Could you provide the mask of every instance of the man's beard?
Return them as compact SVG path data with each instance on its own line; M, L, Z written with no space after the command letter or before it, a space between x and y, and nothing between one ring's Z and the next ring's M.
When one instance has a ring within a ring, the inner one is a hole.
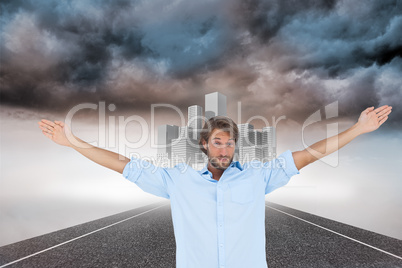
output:
M230 159L227 157L210 157L208 148L207 151L208 160L214 168L221 170L226 170L230 165L233 159L233 155ZM229 161L222 163L219 162L219 158L220 159L223 158L229 159Z

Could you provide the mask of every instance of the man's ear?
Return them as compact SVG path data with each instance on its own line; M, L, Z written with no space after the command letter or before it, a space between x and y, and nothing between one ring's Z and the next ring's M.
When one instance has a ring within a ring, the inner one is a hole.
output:
M202 143L205 150L207 150L208 144L204 139L202 142Z

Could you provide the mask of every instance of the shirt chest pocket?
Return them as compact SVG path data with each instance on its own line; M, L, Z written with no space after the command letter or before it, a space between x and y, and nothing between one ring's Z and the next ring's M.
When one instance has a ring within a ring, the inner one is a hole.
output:
M247 204L253 201L254 201L255 196L254 189L252 184L248 183L240 182L242 183L235 183L228 185L230 186L231 194L231 200L236 203L241 204Z

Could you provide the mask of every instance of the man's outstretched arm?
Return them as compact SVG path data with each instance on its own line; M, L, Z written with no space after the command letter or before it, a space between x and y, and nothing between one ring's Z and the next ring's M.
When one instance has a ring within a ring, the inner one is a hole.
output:
M385 105L374 110L374 107L370 107L363 111L360 116L357 123L350 128L336 135L318 142L301 151L297 151L292 153L296 167L299 170L309 164L338 150L358 136L365 133L371 132L379 128L387 119L389 114L391 113L392 107L387 105Z
M116 171L122 173L126 165L130 160L129 158L107 150L93 146L80 139L76 137L72 134L70 129L67 125L60 121L54 121L54 122L44 119L37 123L41 129L43 134L50 139L56 143L60 145L70 147L74 149L89 159L93 161L98 164Z

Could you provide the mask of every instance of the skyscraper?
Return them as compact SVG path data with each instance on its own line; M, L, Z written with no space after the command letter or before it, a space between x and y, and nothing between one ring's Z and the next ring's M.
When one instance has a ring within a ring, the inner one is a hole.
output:
M245 124L238 124L239 135L239 139L238 142L240 148L244 146L248 146L251 145L250 137L250 133L254 130L254 126L248 123L243 123Z
M177 138L179 135L179 127L175 125L161 125L159 126L158 127L158 133L157 140L158 138L157 157L159 162L168 162L166 163L169 167L170 165L170 160L172 156L172 140Z
M188 107L188 126L191 130L191 132L190 137L194 139L198 140L200 135L200 132L203 126L203 111L202 107L197 105L193 105Z
M245 147L251 146L253 145L250 140L250 133L254 130L254 126L248 123L244 123L246 124L238 124L239 135L238 146L239 150L239 154L238 161L243 164L246 158L246 154L249 150L244 150Z
M262 143L263 157L264 161L270 161L275 158L276 158L276 131L274 127L264 127L262 130Z
M189 128L186 126L182 126L184 127L180 127L180 133L178 138L172 140L173 145L172 146L172 164L173 166L183 162L191 166L196 163L196 155L200 150L198 145L198 141L189 137L188 133Z
M189 138L189 127L187 126L180 126L178 129L178 134L179 132L178 138L185 138L183 139Z
M262 159L262 154L263 154L261 146L253 145L251 146L246 146L242 148L242 157L239 162L242 164L246 163L244 162L249 162L254 160L261 161Z
M261 146L262 144L262 132L254 129L255 130L250 131L249 134L250 144L252 145Z
M174 139L178 137L179 133L179 127L175 125L162 125L158 126L158 149L158 153L167 153L169 158L171 155L171 143L172 139Z
M215 93L206 94L205 97L205 114L206 120L210 119L211 117L218 116L225 116L227 115L226 96L218 92L213 92Z

